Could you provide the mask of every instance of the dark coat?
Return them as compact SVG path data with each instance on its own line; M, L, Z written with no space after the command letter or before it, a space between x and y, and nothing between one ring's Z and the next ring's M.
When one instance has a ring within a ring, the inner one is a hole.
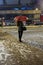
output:
M23 26L24 26L22 21L18 21L17 23L18 29L18 31L23 31Z

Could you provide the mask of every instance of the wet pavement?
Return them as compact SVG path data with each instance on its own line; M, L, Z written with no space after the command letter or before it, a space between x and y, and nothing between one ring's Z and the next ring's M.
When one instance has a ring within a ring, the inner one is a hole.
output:
M31 30L30 28L29 32L27 29L27 31L23 33L23 37L22 38L23 42L20 43L18 40L17 30L16 32L14 29L9 29L11 30L7 29L2 29L2 31L0 33L0 65L43 65L43 29L42 31L41 29L37 31L35 30ZM41 48L37 46L34 46L35 44L40 45L42 45L42 47ZM39 33L39 31L40 31L40 32ZM34 32L34 33L33 34L33 32Z
M30 29L26 31L23 32L22 41L26 43L27 45L27 43L32 46L39 48L43 50L43 28L41 29L36 29L38 28L34 29ZM10 34L18 40L18 32L13 29L11 30L9 30L8 33Z

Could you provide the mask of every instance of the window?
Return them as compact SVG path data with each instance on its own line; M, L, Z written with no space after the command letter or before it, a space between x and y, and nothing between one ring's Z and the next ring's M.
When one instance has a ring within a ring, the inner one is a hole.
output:
M0 0L0 5L3 5L3 0Z
M3 5L4 3L9 4L18 4L18 0L0 0L0 5Z

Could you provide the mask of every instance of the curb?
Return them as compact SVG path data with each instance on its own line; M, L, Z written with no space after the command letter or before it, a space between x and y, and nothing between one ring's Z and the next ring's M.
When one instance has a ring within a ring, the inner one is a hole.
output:
M29 28L32 28L43 27L43 25L30 25L25 27ZM14 28L15 28L16 30L17 26L3 26L5 27L0 27L1 28L11 28L9 29Z

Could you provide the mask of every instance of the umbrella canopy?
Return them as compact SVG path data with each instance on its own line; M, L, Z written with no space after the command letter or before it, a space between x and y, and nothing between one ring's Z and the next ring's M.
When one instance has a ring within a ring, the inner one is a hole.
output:
M16 16L14 19L14 20L19 21L25 21L29 18L26 16Z

